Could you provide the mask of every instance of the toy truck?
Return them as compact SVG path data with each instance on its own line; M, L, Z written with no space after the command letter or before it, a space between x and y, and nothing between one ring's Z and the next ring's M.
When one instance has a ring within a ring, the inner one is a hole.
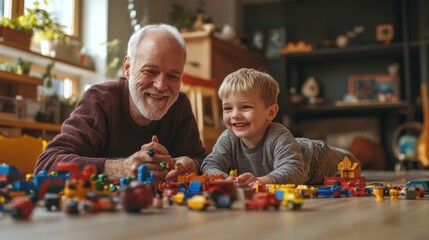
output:
M248 200L245 201L245 207L247 210L254 209L262 209L266 210L270 207L274 207L277 211L278 210L281 204L281 202L274 193L266 192L256 192L252 197L252 199Z
M16 219L29 219L32 213L35 206L31 199L27 197L16 197L14 198L13 198L10 204L10 212L12 217Z
M141 209L147 208L152 205L153 197L154 197L153 192L150 185L138 181L134 181L129 184L131 185L121 188L120 196L122 207L122 209L128 212L140 212Z
M281 201L281 205L288 208L288 209L293 210L300 209L303 203L303 197L300 193L298 189L294 188L285 188L283 189L279 189L275 190L275 194Z
M406 183L407 188L412 186L419 189L423 189L425 193L424 195L428 195L429 193L429 181L417 180L413 180ZM423 197L425 196L421 196L419 197Z
M235 191L234 184L232 181L222 180L216 180L218 181L213 181L208 183L208 185L207 190L210 195L211 198L215 204L217 208L230 208L232 204L235 199L234 193Z

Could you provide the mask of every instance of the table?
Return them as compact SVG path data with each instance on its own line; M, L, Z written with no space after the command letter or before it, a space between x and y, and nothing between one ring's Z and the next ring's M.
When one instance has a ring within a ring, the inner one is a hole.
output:
M128 239L301 239L427 239L427 232L429 213L429 197L417 200L392 200L376 201L374 197L343 197L339 199L327 198L314 198L306 199L301 210L293 211L283 208L277 211L273 209L246 211L242 202L235 202L231 210L209 207L205 212L188 210L185 206L173 206L160 209L145 209L137 214L131 214L120 211L115 213L104 212L95 214L81 214L77 216L71 216L61 212L49 212L38 206L29 221L15 221L8 216L0 218L0 239Z

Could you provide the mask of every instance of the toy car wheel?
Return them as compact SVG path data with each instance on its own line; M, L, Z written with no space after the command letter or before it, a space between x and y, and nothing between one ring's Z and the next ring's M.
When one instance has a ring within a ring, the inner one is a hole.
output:
M300 209L301 207L301 205L299 204L294 204L293 209L294 210Z
M280 206L278 205L276 205L274 206L275 210L279 210Z

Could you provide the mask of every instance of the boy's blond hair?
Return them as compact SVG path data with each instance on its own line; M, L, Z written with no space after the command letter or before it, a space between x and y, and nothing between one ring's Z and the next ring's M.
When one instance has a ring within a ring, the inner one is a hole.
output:
M277 100L279 92L279 86L276 80L266 73L255 70L255 69L242 68L226 76L221 85L218 92L218 95L221 100L235 93L254 94L258 94L263 100L266 106L270 106L273 104L277 104Z

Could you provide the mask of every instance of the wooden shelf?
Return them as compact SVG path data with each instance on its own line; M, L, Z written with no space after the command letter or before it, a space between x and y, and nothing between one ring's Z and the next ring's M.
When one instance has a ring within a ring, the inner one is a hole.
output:
M0 42L0 56L15 59L19 57L23 59L29 60L35 64L42 66L45 66L54 61L56 62L55 67L55 71L70 73L80 76L95 76L96 73L94 68L89 67L60 58L53 58L49 56L46 56L36 52L26 49L19 48L10 43Z
M47 123L37 122L27 121L16 119L0 119L0 126L15 127L19 128L32 129L46 131L60 132L61 128L61 124Z
M375 44L358 46L351 46L343 48L333 48L315 49L310 52L306 52L288 53L283 55L287 60L294 61L317 61L331 59L340 59L345 58L350 59L354 57L362 57L379 56L385 54L402 54L403 49L404 45L402 42L396 42L388 45L379 44Z
M406 102L402 101L401 102L364 104L352 104L340 106L336 106L335 104L311 105L306 105L298 106L293 110L296 116L303 117L334 117L343 116L347 117L352 116L382 115L387 113L385 112L398 111L404 109L409 105Z
M2 71L0 69L0 82L7 82L20 83L34 85L42 85L44 80L37 78L26 75L18 75L14 73L10 72Z

